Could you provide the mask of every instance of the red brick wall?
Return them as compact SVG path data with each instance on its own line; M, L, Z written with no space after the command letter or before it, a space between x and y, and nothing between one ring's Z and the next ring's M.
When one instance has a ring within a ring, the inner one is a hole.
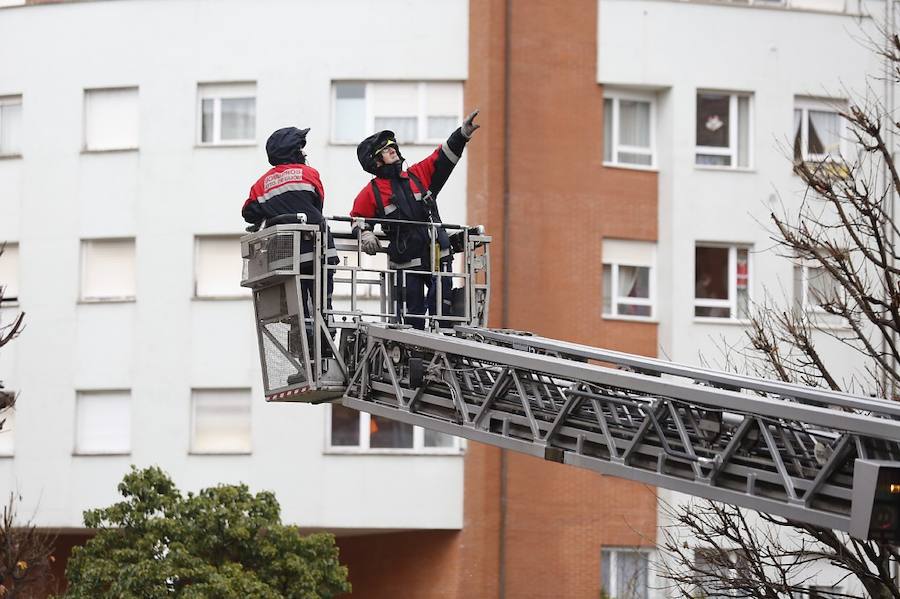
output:
M602 237L655 240L657 236L657 178L655 173L602 167L603 114L602 89L597 83L597 0L510 0L509 74L504 73L506 0L470 0L470 60L466 94L466 108L480 107L482 128L468 148L468 220L483 223L494 238L491 325L531 330L551 337L655 356L657 325L601 319ZM503 537L505 598L560 596L594 598L599 595L599 559L601 546L651 545L655 539L656 497L654 489L510 452L507 457L507 497ZM508 207L504 209L504 157L508 157ZM463 586L461 596L498 596ZM510 237L504 256L504 224ZM504 281L502 263L507 260L508 281ZM503 293L508 294L504 321ZM503 97L508 84L510 97Z

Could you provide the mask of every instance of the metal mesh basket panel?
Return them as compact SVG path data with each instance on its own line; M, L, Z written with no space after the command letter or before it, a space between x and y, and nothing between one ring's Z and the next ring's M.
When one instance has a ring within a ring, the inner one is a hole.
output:
M268 335L263 335L263 350L266 368L266 387L269 391L305 381L304 362L302 356L302 330L297 317L284 320L267 324L263 326L278 343L274 342ZM287 353L291 354L301 365L300 371L289 359Z
M291 269L293 266L294 236L292 233L279 233L268 239L267 253L269 270L276 270Z

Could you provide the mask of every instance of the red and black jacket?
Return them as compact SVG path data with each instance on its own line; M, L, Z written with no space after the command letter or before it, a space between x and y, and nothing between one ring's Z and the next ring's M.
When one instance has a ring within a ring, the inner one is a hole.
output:
M435 208L430 211L424 200L430 191L431 198L436 198L461 157L468 140L458 128L447 140L425 159L409 167L407 171L382 167L365 169L377 176L360 191L354 201L350 217L394 219L427 222L431 220L441 222ZM391 239L387 253L394 263L405 263L427 257L429 253L429 228L410 225L399 225L386 231ZM448 249L449 243L446 232L442 228L437 230L441 249Z
M317 170L305 164L280 164L270 169L254 183L242 208L242 216L249 223L256 224L278 215L304 213L309 224L318 224L323 221L324 189Z

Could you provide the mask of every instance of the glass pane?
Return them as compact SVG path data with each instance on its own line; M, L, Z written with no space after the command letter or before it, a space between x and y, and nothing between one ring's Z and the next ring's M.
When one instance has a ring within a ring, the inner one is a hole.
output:
M625 152L618 152L618 162L625 164L632 164L648 166L652 165L652 157L648 154L641 154Z
M427 120L427 135L428 139L442 139L449 136L458 126L456 116L429 116Z
M394 132L398 143L404 143L415 142L417 137L417 117L376 117L374 121L375 131L390 130Z
M255 136L255 98L228 98L221 100L221 140L252 140Z
M424 431L424 446L429 448L438 447L454 447L454 438L456 437L439 432L426 429Z
M603 264L602 283L603 307L603 314L612 314L612 265Z
M819 155L826 154L836 156L840 153L840 117L836 112L816 111L809 111L808 120L808 154Z
M651 307L646 305L638 305L623 303L619 303L617 306L617 314L621 315L634 316L650 317L652 313Z
M739 167L749 167L750 161L750 148L749 144L750 136L750 98L746 96L738 97L738 155L737 162Z
M22 107L22 103L10 103L8 104L0 105L0 154L8 155L21 154Z
M749 318L749 288L750 284L749 275L749 251L746 249L738 249L736 252L736 274L737 304L737 318L741 319L745 319Z
M730 308L724 307L713 307L695 306L695 316L699 317L722 318L730 318L731 314Z
M621 599L647 599L647 579L648 575L644 556L637 552L619 551L616 557L616 598Z
M360 435L359 412L339 404L331 404L331 445L335 447L340 446L359 446Z
M695 297L699 299L715 299L728 300L728 248L707 247L697 246L695 252Z
M839 283L823 267L813 267L808 269L808 287L807 298L810 305L819 307L836 299L841 288Z
M201 142L210 143L214 141L214 135L213 131L214 123L214 100L208 98L202 100L201 105L202 118L201 123Z
M601 591L610 597L614 591L611 587L611 552L604 549L601 553Z
M729 124L730 96L726 94L699 93L697 99L697 123L696 138L698 146L720 147L725 148L729 147Z
M650 148L650 103L642 101L619 100L619 118L620 122L619 137L619 144L624 145Z
M793 146L793 155L795 162L799 162L803 160L802 143L802 110L798 109L794 109L794 120L793 127L794 131Z
M731 156L696 154L696 165L722 166L731 166Z
M339 83L335 85L336 99L333 128L335 141L350 141L357 142L365 136L366 130L365 116L366 110L365 83Z
M370 421L370 448L412 448L413 442L413 427L410 425L381 417L372 415Z
M365 99L365 83L354 82L352 83L335 83L336 98L339 100L344 99Z
M604 161L608 162L612 161L613 151L613 99L604 99L604 136L603 159Z
M647 267L623 266L619 266L618 273L618 287L617 294L619 298L624 297L649 298L649 273L650 269Z

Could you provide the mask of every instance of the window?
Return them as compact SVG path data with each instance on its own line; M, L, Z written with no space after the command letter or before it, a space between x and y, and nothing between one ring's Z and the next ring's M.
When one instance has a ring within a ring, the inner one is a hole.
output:
M0 411L0 422L2 422L2 427L0 427L0 456L12 456L14 453L15 431L15 409L11 408Z
M752 164L751 156L752 138L752 104L750 95L719 92L700 91L697 95L696 148L696 165L735 168L750 168Z
M654 316L653 310L655 281L655 255L656 247L654 243L648 242L604 238L602 250L603 266L602 294L603 298L603 316L608 317L637 317L650 318Z
M85 301L114 301L133 300L135 296L135 239L97 239L95 240L82 240L81 299Z
M0 254L0 307L18 302L19 254L18 244L8 243L4 245L0 244L2 251Z
M139 118L138 87L113 89L87 89L84 93L84 151L102 151L138 149Z
M794 266L795 286L798 301L803 308L811 311L825 313L823 305L842 296L842 286L824 267L811 265L799 264Z
M223 145L256 143L256 83L225 83L221 84L198 84L198 142L202 145Z
M0 156L17 156L21 154L22 132L22 95L10 96L0 97Z
M328 426L328 446L331 451L347 451L354 452L365 451L396 452L400 450L428 453L458 453L461 449L459 438L452 436L347 408L339 404L332 404Z
M842 141L844 137L844 125L839 112L841 101L829 101L797 97L795 101L793 131L793 153L795 162L822 162L832 157L839 157L842 153Z
M655 166L655 103L652 96L606 90L604 102L604 163L611 165L622 165L651 167Z
M130 392L126 390L118 391L83 391L77 393L76 410L75 454L130 454L131 410Z
M373 132L388 129L394 131L399 143L437 143L443 140L458 127L461 121L462 85L457 82L333 82L332 141L338 143L356 143Z
M619 599L647 599L649 583L648 569L649 553L645 551L630 549L604 549L601 553L601 589L607 596Z
M695 252L695 317L734 319L743 320L749 318L750 278L749 249L745 247L729 246L711 246L697 245Z
M738 550L720 550L708 548L710 549L696 549L694 559L694 567L700 596L710 599L724 599L738 596L736 592L728 587L739 571L747 568L748 564L746 554Z
M195 241L195 270L194 295L198 298L238 298L249 297L251 291L240 286L242 274L242 264L239 236L196 236Z
M248 454L251 450L251 394L249 389L195 389L192 393L192 424L190 449L192 453L239 454Z

